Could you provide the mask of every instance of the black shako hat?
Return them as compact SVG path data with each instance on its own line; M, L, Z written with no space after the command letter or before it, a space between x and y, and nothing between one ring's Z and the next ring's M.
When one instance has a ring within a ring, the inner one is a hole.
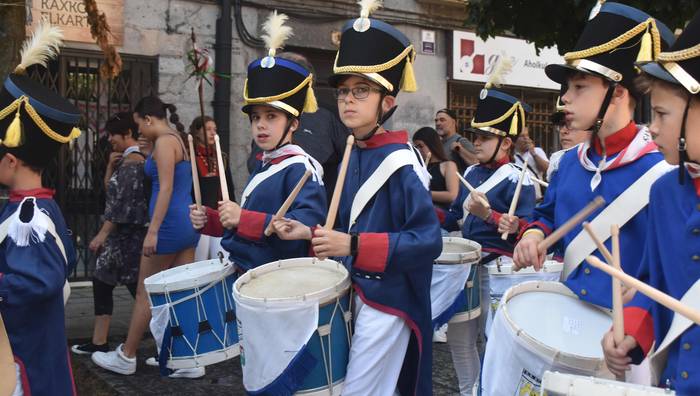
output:
M360 2L361 6L361 16L356 19L347 21L342 29L340 44L333 67L333 74L329 79L329 84L335 87L345 75L358 75L368 79L385 88L390 95L396 96L399 91L415 92L417 88L413 67L416 55L416 51L408 38L396 28L383 21L369 18L369 14L378 8L380 2L376 0L365 0Z
M43 22L24 44L21 53L21 62L5 80L0 90L0 157L7 153L11 153L29 165L44 168L49 165L63 144L70 142L81 134L80 130L76 127L81 117L80 111L69 101L48 88L30 79L25 73L28 67L37 64L45 67L48 60L56 56L62 43L62 31Z
M637 96L633 79L639 74L634 62L655 60L657 56L674 42L674 35L667 26L642 11L629 6L612 2L597 5L573 50L564 55L566 64L550 64L545 69L547 76L552 80L561 84L566 84L568 75L572 70L600 76L610 81L621 84Z

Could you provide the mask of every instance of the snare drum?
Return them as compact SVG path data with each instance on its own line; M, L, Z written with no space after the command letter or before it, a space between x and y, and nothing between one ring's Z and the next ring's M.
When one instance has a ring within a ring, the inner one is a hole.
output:
M296 258L269 263L249 271L236 281L233 291L238 317L244 387L251 393L321 395L339 395L344 381L349 355L351 335L351 298L349 273L343 265L333 260L319 260L315 258Z
M231 293L235 279L235 272L232 264L216 259L197 262L172 268L153 275L143 280L154 313L151 325L165 330L161 332L152 330L157 339L162 338L159 349L167 359L167 368L175 369L199 367L214 364L234 357L239 354L238 336L234 310L234 302ZM156 323L161 316L155 312L162 312L163 323ZM165 334L164 338L157 336L158 333Z
M543 375L540 396L588 396L592 395L611 396L675 396L675 391L659 388L647 386L614 381L605 379L567 374L557 372L547 371Z
M490 305L486 327L486 334L488 334L494 314L498 308L501 298L505 292L513 286L528 281L559 281L563 267L563 263L552 260L544 261L543 268L539 271L535 271L533 266L521 269L517 272L513 270L514 265L511 258L506 256L502 256L497 259L483 266L489 271L489 285Z
M605 365L600 340L612 326L611 312L579 300L566 286L558 282L533 281L522 283L511 288L503 295L501 305L495 316L486 349L482 375L482 395L493 395L538 394L542 376L547 369L576 374L614 378Z
M474 288L474 276L481 257L481 245L473 241L455 237L443 237L443 251L434 263L431 284L431 307L433 315L433 326L438 328L449 321L453 321L458 314L460 318L468 317L459 321L463 321L479 315L474 310L479 308L478 285Z

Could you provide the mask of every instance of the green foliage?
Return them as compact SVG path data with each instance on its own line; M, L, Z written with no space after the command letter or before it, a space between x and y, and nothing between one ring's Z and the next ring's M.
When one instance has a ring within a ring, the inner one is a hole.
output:
M562 54L572 49L588 18L590 11L595 4L595 0L469 0L469 15L465 25L475 28L478 35L483 39L498 35L514 35L534 43L538 49L556 44ZM673 31L684 26L700 8L700 0L619 0L618 2L626 4L642 10L663 22Z

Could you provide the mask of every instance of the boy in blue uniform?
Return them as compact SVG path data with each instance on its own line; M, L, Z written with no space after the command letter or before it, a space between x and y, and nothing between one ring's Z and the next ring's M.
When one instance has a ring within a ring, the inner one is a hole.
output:
M592 130L593 134L591 140L564 154L547 190L544 200L536 209L532 221L516 246L513 258L516 266L541 268L546 252L538 250L537 245L549 234L558 228L597 196L603 196L607 206L593 214L588 220L599 238L609 246L610 224L621 225L622 268L628 273L636 275L641 257L641 249L636 248L646 233L648 193L651 183L668 170L646 127L638 127L633 121L634 108L641 95L632 82L638 73L634 63L638 60L653 60L663 48L667 47L674 39L668 28L645 13L634 8L614 2L606 2L587 24L573 51L564 55L565 65L548 65L545 70L549 78L568 87L562 98L567 126L581 130ZM583 262L586 256L592 254L603 257L579 224L566 234L555 250L555 254L564 258L564 276L568 287L583 300L605 307L611 307L611 280L607 275Z
M286 15L274 13L264 25L269 45L277 41L269 50L268 56L255 60L249 65L244 94L245 105L242 110L249 115L254 140L258 146L264 150L243 192L240 205L231 201L221 202L218 211L204 207L199 211L195 205L191 206L191 219L194 227L209 235L219 236L223 234L222 247L230 253L230 260L235 264L238 271L244 272L260 265L280 259L309 256L309 245L308 241L282 241L275 235L265 236L264 232L275 214L307 170L311 171L313 176L308 179L285 216L311 226L322 222L326 213L326 194L322 183L323 167L299 146L292 144L292 136L299 126L298 116L304 111L313 112L318 108L311 84L313 77L309 71L296 62L275 56L275 50L284 43L285 29L292 29L280 24L286 20Z
M508 211L514 196L521 170L510 163L516 140L524 128L527 104L522 103L514 97L496 89L485 88L481 91L475 114L471 124L471 130L476 136L474 143L479 163L471 166L465 171L464 178L478 191L472 194L462 185L459 194L448 212L436 209L445 229L452 232L461 229L463 238L475 241L482 246L482 261L485 265L510 262L519 226L517 220L510 225ZM489 272L484 268L472 268L480 278L481 316L464 322L449 323L447 336L462 395L471 394L473 384L478 380L480 364L477 342L479 338L484 336L485 319L489 311ZM535 205L535 187L526 172L515 214L519 218L531 216ZM508 232L509 236L506 240L501 239L502 232ZM443 321L451 319L444 316Z
M53 190L42 187L41 172L49 165L62 146L80 135L80 131L75 128L81 117L79 110L66 100L25 76L25 69L42 60L31 59L30 55L40 53L48 58L60 47L60 31L43 24L35 33L38 38L30 48L23 50L21 63L5 81L0 93L0 183L10 188L10 201L0 213L0 283L0 313L4 321L17 368L17 383L14 394L35 395L76 395L72 376L65 335L64 309L66 281L76 264L76 255L65 221L53 197ZM48 43L46 47L40 48L35 43Z
M696 14L671 49L659 55L657 61L640 66L645 73L641 79L651 90L651 101L654 117L649 129L667 162L680 165L678 169L663 176L652 186L646 242L639 277L643 281L697 309L700 296L700 195L700 56L700 14ZM700 344L700 327L640 293L636 294L624 311L626 337L616 346L611 332L604 337L603 346L608 367L617 375L623 375L630 362L637 363L649 352L654 342L656 351L650 357L653 385L673 388L678 395L700 395L700 355L696 350ZM623 257L628 253L622 250Z
M415 50L404 34L384 22L369 18L369 13L379 5L371 2L364 2L360 17L345 24L330 83L335 86L341 120L351 130L357 142L351 153L335 230L305 227L298 222L284 219L273 224L287 238L311 239L315 253L320 256L343 257L351 275L355 294L354 332L343 392L345 396L362 395L391 396L397 391L403 395L431 395L432 337L430 302L430 288L433 261L441 252L441 234L428 189L429 177L416 152L410 147L406 131L387 131L381 126L393 112L395 99L400 90L414 91L416 87L413 72Z

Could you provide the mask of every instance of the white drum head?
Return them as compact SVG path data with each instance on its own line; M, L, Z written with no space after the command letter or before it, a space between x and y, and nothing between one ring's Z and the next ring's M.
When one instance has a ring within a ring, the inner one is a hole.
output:
M222 262L218 259L212 259L179 266L162 271L144 279L144 285L146 290L150 293L158 293L171 292L190 289L202 285L209 284L233 273L233 266L227 261Z
M435 261L435 264L463 264L467 263L474 264L479 262L481 258L481 245L476 242L467 239L455 237L442 237L443 246L441 254Z
M535 271L534 267L528 267L515 271L512 262L509 261L499 266L494 263L487 265L490 275L521 275L526 274L549 273L561 273L563 270L563 263L552 260L548 260L543 263L543 268L539 271Z
M550 351L559 354L572 355L577 358L602 359L603 355L600 341L605 333L611 328L612 323L611 314L590 304L581 301L563 284L556 282L526 282L509 289L503 297L504 304L502 308L511 326L525 333L526 339L544 346Z
M234 286L234 295L248 303L263 302L276 302L316 299L322 302L336 296L350 286L349 274L343 265L333 260L319 260L315 258L295 258L269 263L249 271L238 279Z
M549 396L587 396L591 395L620 396L642 396L665 395L672 396L676 394L675 391L652 387L609 380L598 378L567 374L549 371L545 371L542 381L541 394L545 394Z

